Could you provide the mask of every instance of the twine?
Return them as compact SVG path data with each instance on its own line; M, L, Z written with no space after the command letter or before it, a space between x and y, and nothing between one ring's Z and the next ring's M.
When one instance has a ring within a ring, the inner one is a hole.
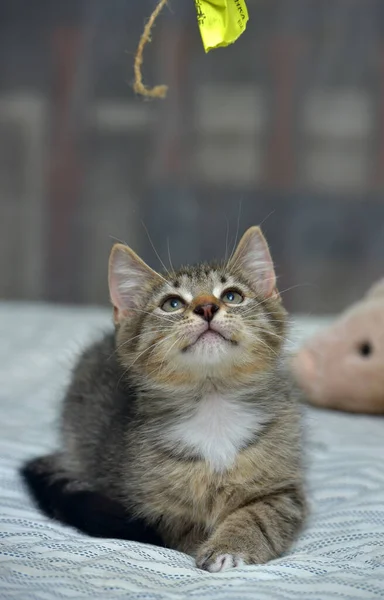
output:
M165 98L167 93L168 87L165 85L157 85L151 88L146 86L143 82L142 74L143 52L145 47L151 40L151 32L157 18L163 8L167 3L168 0L159 0L159 1L145 26L138 45L134 62L134 69L135 79L133 88L136 93L148 98Z

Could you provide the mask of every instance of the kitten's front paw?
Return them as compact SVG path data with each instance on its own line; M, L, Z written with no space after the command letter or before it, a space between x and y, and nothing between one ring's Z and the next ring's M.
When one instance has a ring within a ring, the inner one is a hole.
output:
M203 552L199 554L196 560L196 565L200 568L209 572L215 573L242 566L246 563L240 554L220 553L212 551L210 552Z

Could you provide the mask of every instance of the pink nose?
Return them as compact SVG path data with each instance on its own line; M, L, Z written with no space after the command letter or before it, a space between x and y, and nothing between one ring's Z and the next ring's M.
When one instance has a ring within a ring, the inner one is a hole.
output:
M212 303L207 303L205 304L201 304L197 305L194 309L194 313L202 317L205 321L210 322L213 318L215 314L219 309L219 305Z

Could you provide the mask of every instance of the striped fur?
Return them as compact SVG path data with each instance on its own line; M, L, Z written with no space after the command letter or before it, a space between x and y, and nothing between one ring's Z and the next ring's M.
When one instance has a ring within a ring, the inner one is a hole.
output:
M283 356L286 316L276 289L273 269L268 250L260 231L254 227L242 239L233 258L227 264L190 266L173 273L158 274L151 270L129 249L118 247L113 250L110 265L110 283L116 331L86 350L78 361L64 403L61 432L61 451L54 456L32 462L24 469L24 477L44 511L84 531L108 536L108 521L111 535L151 542L155 540L195 556L198 566L213 572L243 564L262 563L278 556L289 548L305 517L300 445L300 420L294 390ZM218 306L210 325L193 310L208 298ZM166 313L161 307L169 295L181 298L183 308ZM244 301L233 306L226 301L226 290L236 289ZM80 512L75 509L80 497L83 503ZM213 329L206 337L206 327Z

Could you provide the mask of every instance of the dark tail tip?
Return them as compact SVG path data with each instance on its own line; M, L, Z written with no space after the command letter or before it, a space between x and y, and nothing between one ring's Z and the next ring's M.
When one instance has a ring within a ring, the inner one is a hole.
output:
M48 516L52 518L58 518L57 511L60 505L60 501L63 491L68 480L63 479L58 481L54 481L55 472L49 460L52 457L41 457L32 460L24 464L20 470L20 473L30 492L34 501L40 510Z
M81 490L79 483L56 472L53 465L53 456L48 456L35 459L26 463L20 470L20 474L27 485L36 504L41 511L48 516L75 528L82 532L94 537L123 539L160 546L164 546L164 542L153 527L147 524L141 519L131 517L123 505L99 492L87 489ZM76 490L72 489L75 482Z

